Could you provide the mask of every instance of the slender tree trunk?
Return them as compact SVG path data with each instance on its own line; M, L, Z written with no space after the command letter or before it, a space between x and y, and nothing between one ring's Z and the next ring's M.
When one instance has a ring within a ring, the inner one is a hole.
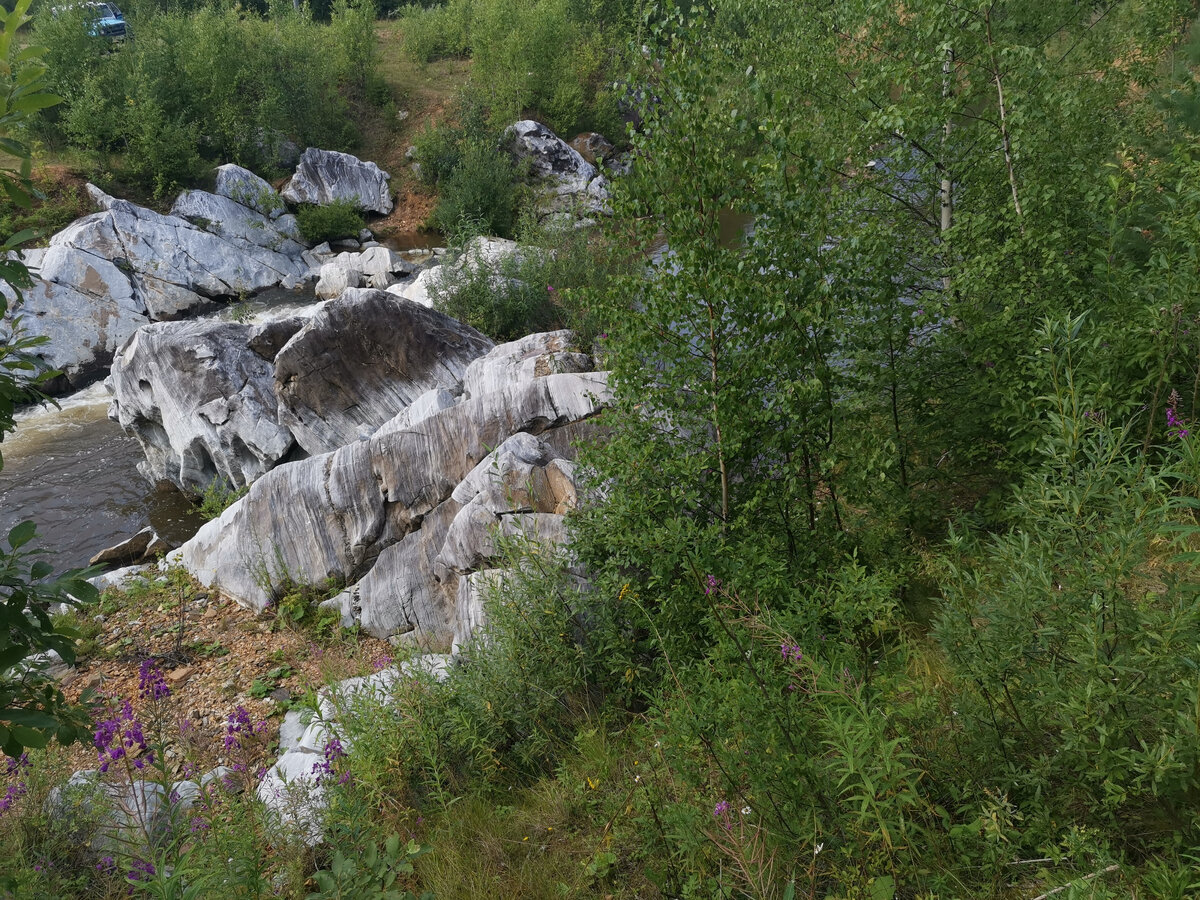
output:
M946 166L945 153L952 126L951 117L947 114L943 129L943 133L941 142L943 173L940 189L940 231L943 235L952 227L953 211L953 186L949 176L949 170ZM951 78L954 53L952 47L947 47L943 68L942 99L947 99L951 94Z
M986 36L994 81L997 90L1001 137L1008 178L1021 233L1025 233L1022 208L1020 202L1012 155L1011 138L1007 123L1007 112L1001 73L995 51L992 34L990 10L985 14Z
M721 485L721 518L723 525L727 525L729 516L729 484L724 449L718 402L719 390L719 356L717 344L717 326L716 315L713 305L710 301L707 305L709 320L709 354L712 421L715 433Z
M944 245L946 234L953 225L953 184L949 176L949 169L946 163L946 150L952 126L951 117L947 111L941 142L941 162L943 175L940 186L940 230L941 240ZM951 81L954 54L953 47L946 47L943 65L942 97L945 101L952 93ZM949 292L951 285L950 269L948 260L942 260L947 269L942 279L944 291Z

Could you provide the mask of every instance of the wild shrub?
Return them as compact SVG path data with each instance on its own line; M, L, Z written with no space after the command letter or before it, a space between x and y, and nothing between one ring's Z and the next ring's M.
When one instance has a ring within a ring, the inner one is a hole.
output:
M253 788L261 775L269 727L238 706L215 734L204 734L171 703L171 690L157 664L148 658L140 667L135 697L108 698L96 712L93 740L97 769L68 785L60 763L50 753L37 753L8 766L11 782L22 787L0 806L0 830L10 851L0 863L0 885L22 897L39 890L55 897L202 896L218 884L233 896L261 896L271 888L271 878L295 866L303 851L274 840L268 820ZM200 786L198 776L214 768L219 755L228 769ZM114 815L109 806L112 795L129 797L124 814Z
M1200 662L1200 611L1197 607L1193 553L1178 560L1174 536L1195 537L1196 457L1189 425L1169 406L1171 424L1157 438L1168 446L1167 465L1150 465L1136 453L1140 436L1136 420L1124 426L1109 425L1093 412L1092 400L1075 384L1066 326L1043 333L1049 363L1066 390L1050 402L1041 465L1015 493L1010 509L1012 528L991 536L960 530L953 535L943 581L947 603L934 632L961 679L961 730L968 753L991 762L993 783L1004 786L1032 836L1055 842L1069 826L1105 830L1134 828L1133 843L1154 843L1171 833L1193 841L1199 825L1192 800L1200 790L1200 727L1192 714L1198 701L1193 675Z
M518 217L520 184L518 170L512 159L495 141L469 140L461 149L461 155L451 173L440 184L438 204L432 218L434 226L445 232L457 231L467 222L474 223L480 232L505 237L511 236Z
M418 62L428 62L440 58L463 56L469 52L470 46L468 34L472 3L445 3L407 4L397 10L397 15L403 20L404 52Z
M400 793L411 806L446 807L471 779L482 779L485 784L511 784L551 770L571 744L573 729L593 711L598 698L589 692L582 620L586 613L586 598L559 559L533 543L507 541L507 573L484 582L486 625L474 638L448 679L440 683L418 673L395 682L388 696L357 695L351 700L350 714L344 717L356 749L350 763L359 781L395 784L398 777L405 783ZM382 771L398 751L407 762L403 772Z
M470 55L473 61L470 92L488 107L491 120L500 128L530 113L565 135L588 129L606 129L611 140L623 137L606 90L617 75L636 3L619 0L603 3L583 3L570 0L451 0L446 5L429 8L410 6L403 11L406 53L421 61L448 56Z
M248 492L249 487L234 488L220 479L215 479L208 484L200 498L198 511L205 520L217 519L225 510Z
M45 117L43 127L90 151L116 154L131 177L161 192L194 177L201 158L234 161L263 172L277 167L276 148L282 140L347 150L357 135L345 99L347 91L362 89L374 68L370 6L344 4L336 10L332 25L324 26L288 6L273 7L270 20L232 7L149 12L134 23L138 38L119 47L79 45L79 37L64 33L71 23L44 12L36 33L63 38L65 51L51 56L51 76L67 100L57 118Z
M483 227L467 227L454 238L455 250L462 262L456 266L444 266L440 277L429 288L436 308L498 340L507 340L557 327L577 327L585 345L590 346L593 325L586 307L588 295L602 289L617 264L606 255L604 247L593 240L586 231L568 228L541 227L528 217L517 232L518 251L492 263L467 252Z
M347 200L340 200L324 205L304 205L296 213L297 224L302 235L310 244L350 237L357 238L364 226L364 220L355 202Z
M26 229L33 229L39 239L44 240L50 235L91 211L91 204L82 188L59 177L52 171L44 169L34 171L32 184L36 192L31 208L24 209L6 198L0 201L0 234L15 234Z

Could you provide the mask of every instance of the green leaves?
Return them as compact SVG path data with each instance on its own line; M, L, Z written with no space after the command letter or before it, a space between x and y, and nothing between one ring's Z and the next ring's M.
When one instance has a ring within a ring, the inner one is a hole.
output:
M378 845L371 843L348 856L339 849L335 850L329 868L315 872L312 877L319 889L306 895L308 900L419 900L410 891L397 889L395 885L399 876L413 873L412 861L429 852L431 848L417 844L413 839L402 847L399 835L393 834L386 839L381 851ZM420 900L432 900L432 894L423 894Z

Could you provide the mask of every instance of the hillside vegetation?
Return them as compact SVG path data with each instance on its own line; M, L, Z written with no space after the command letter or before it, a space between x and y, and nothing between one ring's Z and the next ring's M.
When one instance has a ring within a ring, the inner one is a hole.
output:
M564 271L521 276L549 297L527 326L578 325L617 387L603 444L582 449L591 500L573 520L573 560L553 559L518 541L507 548L510 576L489 597L488 623L445 684L404 679L389 702L357 713L351 755L331 759L326 849L282 848L248 795L159 844L150 875L120 860L97 875L65 851L34 790L2 818L14 894L185 896L369 896L671 898L874 900L1184 898L1200 896L1200 608L1197 576L1200 494L1200 87L1195 5L1182 0L943 2L736 0L628 5L580 0L452 0L400 10L386 33L403 36L408 73L447 57L470 57L469 80L416 142L426 188L440 192L435 221L459 237L476 232L537 234L501 129L527 113L567 131L598 127L632 148L632 173L614 181L614 211ZM176 28L193 28L190 53L223 24L258 35L319 26L275 8L251 27L236 9L165 14L82 83L95 93L110 66L148 106L130 141L156 120L215 140L211 154L252 153L263 106L231 105L229 132L178 117L146 69ZM332 26L351 50L311 58L371 84L360 7L335 6ZM472 284L458 309L511 330L513 312ZM73 135L91 116L91 103L67 105L55 126ZM268 72L267 57L246 44L245 71ZM637 109L640 127L615 135L621 109ZM722 239L731 218L752 224L737 240ZM666 242L661 264L641 265Z

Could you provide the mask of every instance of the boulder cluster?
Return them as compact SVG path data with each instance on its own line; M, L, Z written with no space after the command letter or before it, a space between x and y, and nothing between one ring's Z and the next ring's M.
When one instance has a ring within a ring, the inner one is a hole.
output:
M351 200L366 210L385 213L392 207L385 172L346 155L307 150L283 192L237 165L220 168L214 192L186 191L166 216L90 189L101 210L74 223L28 257L38 276L21 309L27 333L47 335L46 358L74 384L109 366L110 416L137 438L145 477L199 493L214 484L248 491L163 562L182 566L209 589L257 612L267 609L296 585L338 585L323 604L348 625L424 654L325 694L318 719L308 724L290 715L280 735L281 756L257 786L260 798L312 841L319 838L320 762L338 737L339 698L383 692L400 677L443 677L484 619L484 588L507 575L499 567L506 538L558 546L566 543L565 515L579 502L573 448L599 427L596 419L611 399L607 378L567 330L536 334L503 345L434 309L431 292L463 270L502 277L503 259L540 251L493 239L476 239L452 262L436 252L398 253L371 241L307 247L286 204ZM521 122L510 128L510 144L544 186L542 212L579 221L606 211L607 182L592 163L537 123ZM209 302L312 281L319 300L300 311L257 322L181 319ZM139 781L106 800L117 809L166 810L174 801L125 797L146 787ZM110 561L138 558L142 535L114 550ZM176 784L180 798L193 797L203 785ZM123 573L108 573L101 583L118 583Z
M357 240L308 247L287 204L350 203L370 214L388 214L393 208L388 172L348 154L311 148L303 152L295 173L279 192L253 172L232 164L218 168L214 191L185 190L166 215L110 196L91 184L87 189L99 211L81 218L53 237L47 247L24 252L34 283L20 297L7 284L0 287L26 335L46 339L36 352L49 367L62 373L57 389L75 388L102 375L121 347L144 325L188 317L219 304L249 297L268 288L298 289L314 280L319 298L337 298L346 288L369 287L402 292L415 281L410 298L429 305L425 267L437 261L435 253L398 253L374 242L367 231ZM512 153L525 161L540 192L542 214L585 225L607 209L608 181L581 154L536 122L524 121L509 127Z

